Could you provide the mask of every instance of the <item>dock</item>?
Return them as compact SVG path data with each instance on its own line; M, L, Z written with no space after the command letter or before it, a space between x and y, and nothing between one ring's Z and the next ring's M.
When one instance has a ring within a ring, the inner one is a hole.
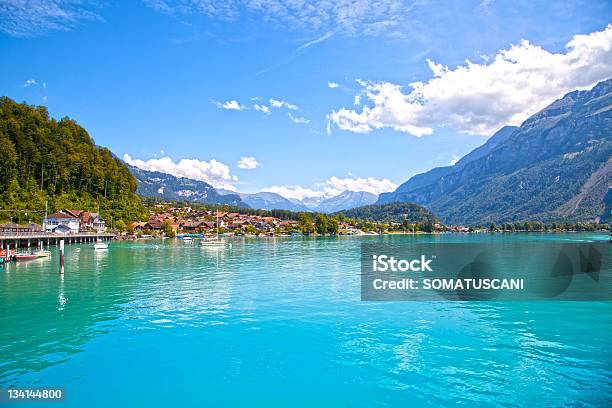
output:
M97 233L93 232L75 233L61 234L41 232L21 232L17 233L13 232L8 233L4 232L0 232L0 252L6 249L15 250L20 248L41 247L55 245L59 245L60 240L64 240L65 244L93 243L98 240L107 241L112 240L116 234L108 233Z

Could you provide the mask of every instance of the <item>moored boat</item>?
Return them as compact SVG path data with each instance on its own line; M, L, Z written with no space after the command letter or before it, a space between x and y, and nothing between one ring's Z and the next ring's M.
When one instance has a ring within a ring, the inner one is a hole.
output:
M201 246L220 247L225 245L224 241L222 241L217 237L209 237L211 238L206 238L201 241L200 244Z
M36 252L35 251L35 255L37 255L39 257L50 257L51 255L51 251L45 250L41 250Z
M219 237L219 228L218 211L217 209L216 216L216 233L215 237L204 237L204 238L201 242L200 240L200 245L206 247L221 247L225 246L225 242L220 240Z
M101 240L97 240L95 244L94 245L94 250L103 250L108 249L108 244L104 242Z
M32 253L22 253L20 254L15 254L14 256L16 261L26 261L36 259L39 257L36 254Z

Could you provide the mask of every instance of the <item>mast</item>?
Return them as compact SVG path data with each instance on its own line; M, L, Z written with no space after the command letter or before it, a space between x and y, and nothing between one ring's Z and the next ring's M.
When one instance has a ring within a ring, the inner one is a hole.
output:
M46 200L45 203L45 214L43 222L43 232L46 232L47 225L48 209L48 200Z
M97 240L99 240L99 227L101 219L100 208L100 201L98 201L98 215L97 213L98 219L98 226L96 228Z

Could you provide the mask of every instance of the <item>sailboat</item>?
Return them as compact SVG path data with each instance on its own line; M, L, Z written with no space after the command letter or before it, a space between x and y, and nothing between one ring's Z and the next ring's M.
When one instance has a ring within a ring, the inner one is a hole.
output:
M104 250L108 249L108 244L101 239L98 234L99 234L99 230L97 230L96 234L97 238L95 243L94 246L94 250ZM98 202L98 217L100 217L100 206Z
M218 208L216 211L216 236L214 237L205 237L201 242L200 240L200 245L210 247L220 247L225 246L225 243L219 239L219 227L218 212Z

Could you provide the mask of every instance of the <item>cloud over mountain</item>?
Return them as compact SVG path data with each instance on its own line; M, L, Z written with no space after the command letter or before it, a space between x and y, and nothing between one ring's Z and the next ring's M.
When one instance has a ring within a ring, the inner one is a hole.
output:
M327 180L316 184L313 188L296 185L278 185L265 188L262 190L279 194L286 198L302 200L306 198L324 197L325 198L335 196L345 191L351 191L358 192L362 191L378 195L380 193L393 191L397 188L396 184L387 179L377 179L373 177L362 178L358 177L354 177L340 178L333 176Z
M491 59L480 64L469 61L452 69L430 60L426 60L434 77L428 81L410 83L410 92L405 92L402 86L390 82L357 81L362 89L357 100L364 104L361 110L341 108L330 113L327 119L340 129L360 133L368 133L375 129L389 128L418 137L431 134L435 126L450 126L462 132L488 135L505 125L519 125L530 116L571 90L591 88L596 82L612 77L612 24L602 31L581 35L576 35L568 42L564 53L553 53L526 40L500 51Z
M126 163L141 169L151 171L156 171L170 174L176 177L182 177L206 182L216 187L234 191L236 190L234 184L239 179L235 176L231 175L229 167L225 164L213 159L208 162L195 159L182 159L177 162L173 161L170 157L165 157L146 160L134 159L127 154L124 154L123 159Z

